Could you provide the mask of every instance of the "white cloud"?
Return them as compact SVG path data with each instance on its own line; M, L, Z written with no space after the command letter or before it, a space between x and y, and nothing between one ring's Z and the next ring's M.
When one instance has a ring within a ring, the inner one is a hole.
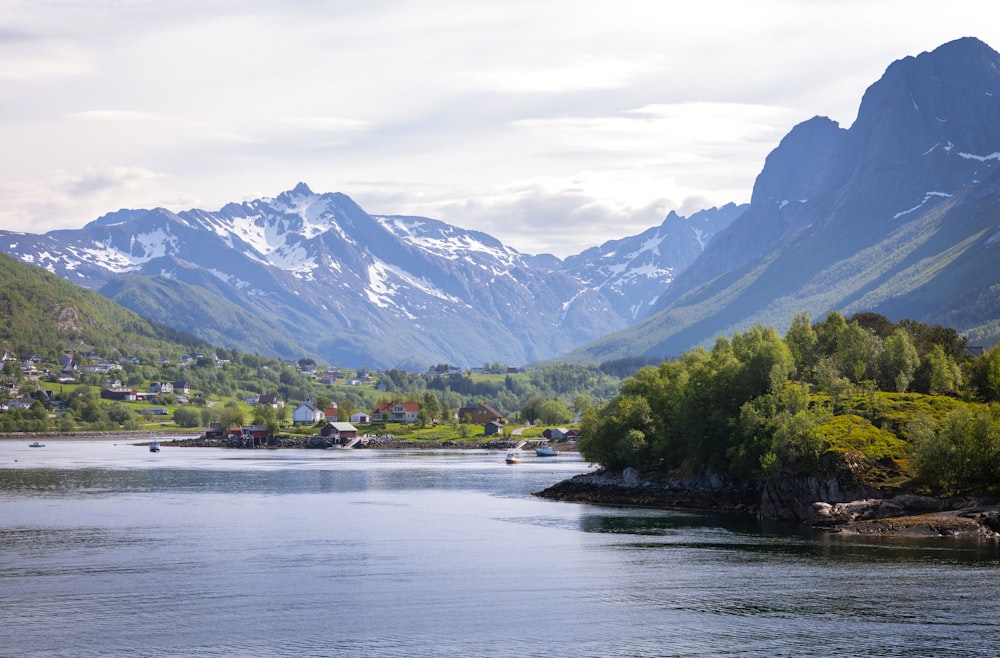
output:
M626 87L644 74L655 70L655 55L643 60L629 60L613 58L603 58L585 55L560 64L545 66L525 66L521 68L503 68L465 73L461 76L472 84L488 90L506 93L545 93L552 94L583 90L608 90Z
M217 208L262 189L269 197L303 180L317 191L344 191L372 213L424 214L489 232L525 251L554 251L560 255L657 224L671 208L688 214L706 205L746 201L766 155L795 124L821 113L849 127L864 91L894 59L918 53L960 36L973 35L1000 47L1000 27L981 19L995 11L987 0L969 0L962 11L942 12L938 2L899 0L868 2L772 0L711 0L685 5L628 0L511 0L505 3L381 0L363 3L185 0L170 3L8 0L0 40L0 229L78 227L103 213L123 207Z

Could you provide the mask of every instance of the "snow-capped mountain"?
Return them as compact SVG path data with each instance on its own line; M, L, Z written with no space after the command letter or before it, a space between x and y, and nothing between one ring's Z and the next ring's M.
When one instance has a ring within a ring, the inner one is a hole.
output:
M621 327L639 316L668 287L673 274L692 261L705 239L738 212L733 206L688 223L674 214L647 235L607 244L566 261L522 254L489 235L421 217L370 215L341 193L316 194L302 183L277 197L227 205L217 211L122 210L105 215L80 229L53 231L44 235L0 232L0 250L98 291L144 316L224 346L284 357L314 356L331 363L421 367L440 362L469 365L495 360L521 363L550 358Z
M671 211L661 225L649 229L638 235L610 241L566 259L561 269L585 284L590 292L607 298L618 314L630 323L648 315L654 308L659 296L651 293L657 290L665 291L678 273L682 272L697 259L712 236L730 223L746 210L747 206L731 204L698 212L685 219Z

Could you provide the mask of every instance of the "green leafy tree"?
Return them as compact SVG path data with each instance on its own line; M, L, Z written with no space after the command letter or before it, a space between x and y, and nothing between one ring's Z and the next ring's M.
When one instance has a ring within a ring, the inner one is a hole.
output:
M935 343L924 359L928 375L930 393L943 394L955 393L960 389L962 381L961 372L952 357L946 353L942 345Z
M345 396L338 401L338 419L344 421L349 421L351 416L354 414L357 408L354 401L350 398Z
M810 375L818 357L817 352L817 346L818 338L808 313L803 312L795 316L785 336L785 342L791 352L798 374L805 376Z
M949 412L938 429L925 415L913 420L907 429L914 447L915 459L920 475L930 484L948 493L980 492L996 486L1000 478L1000 412L966 407L961 407Z
M179 407L173 413L173 420L179 427L192 428L200 426L201 422L201 415L199 410L185 407Z
M534 424L536 420L541 419L541 407L548 400L545 396L536 394L528 398L522 405L520 409L520 418L530 424Z
M1000 401L1000 345L997 345L988 352L981 360L982 376L982 389L983 397L989 401Z
M218 421L222 427L226 428L233 427L241 427L244 423L244 413L237 403L227 403L219 412Z
M919 365L919 357L916 349L908 333L902 329L896 329L884 342L877 362L877 380L881 390L901 392L905 392L913 380L916 370Z
M550 399L543 402L538 409L538 418L545 424L555 424L568 423L572 418L572 413L566 406L566 405L557 399Z
M875 376L874 370L881 351L881 340L869 329L862 327L856 322L851 322L840 334L838 339L834 357L841 367L842 373L854 382L860 382Z
M628 466L639 467L649 462L650 438L655 434L653 413L647 400L639 395L618 395L600 410L592 408L585 413L582 423L581 437L578 443L581 454L591 462L599 463L612 470L620 470Z
M840 368L832 357L826 356L819 359L813 370L813 380L819 389L832 397L835 402L839 401L841 396L850 388L850 382L846 377L842 376Z
M201 425L208 426L214 422L218 422L220 416L221 410L214 407L205 407L200 410L200 415Z
M269 405L258 405L253 408L252 417L252 422L254 425L267 427L269 434L276 435L281 425L281 421L276 409Z
M132 419L134 415L131 409L126 405L119 402L107 406L107 415L110 420L120 425L125 424Z
M847 321L841 313L832 310L821 323L816 326L817 343L817 347L819 351L819 356L833 356L837 351L840 346L842 336L847 331Z
M442 415L440 402L435 394L429 391L423 395L421 406L421 411L425 412L429 422L433 422L440 419Z

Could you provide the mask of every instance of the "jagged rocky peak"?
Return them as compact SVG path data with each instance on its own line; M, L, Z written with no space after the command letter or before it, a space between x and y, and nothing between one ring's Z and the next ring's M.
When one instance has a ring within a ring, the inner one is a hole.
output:
M795 126L766 158L764 166L754 185L751 204L759 204L770 200L780 205L788 203L800 203L810 198L821 184L843 142L846 131L836 122L826 117L817 116Z
M311 196L314 194L313 192L306 183L300 181L296 185L292 190L290 190L289 194L295 196Z
M919 156L936 147L982 156L1000 150L1000 87L1000 55L979 39L967 37L944 44L932 51L898 60L889 66L882 78L868 88L861 102L858 117L852 129L858 139L870 140L868 150L879 153L882 158Z

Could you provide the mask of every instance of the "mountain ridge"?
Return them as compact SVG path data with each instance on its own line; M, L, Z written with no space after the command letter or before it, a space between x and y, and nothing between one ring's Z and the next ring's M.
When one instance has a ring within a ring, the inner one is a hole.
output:
M336 364L423 368L439 362L473 366L486 360L517 364L560 358L585 362L627 357L668 357L758 323L784 328L795 314L868 311L952 326L986 345L1000 339L1000 274L995 264L1000 227L1000 56L979 39L967 37L895 62L863 94L857 118L848 129L821 115L795 125L765 160L747 205L729 204L682 217L670 212L662 223L635 235L609 241L566 258L521 253L494 237L425 217L369 213L341 192L316 194L303 182L273 197L228 204L216 211L121 210L105 214L80 229L65 229L40 235L0 231L0 249L120 301L142 315L228 347L282 357L310 356Z
M221 346L285 357L308 356L339 364L420 367L443 362L472 366L487 358L517 364L548 359L622 326L644 312L643 301L655 299L712 235L740 212L738 205L701 213L689 220L672 215L656 230L656 245L685 243L686 252L650 247L647 235L614 241L627 258L622 264L606 251L593 253L621 279L614 285L584 258L576 258L574 272L553 256L524 255L484 232L462 229L431 218L369 214L343 193L315 193L303 182L275 197L227 204L215 212L197 209L175 212L162 209L121 210L105 214L79 229L65 229L38 236L0 231L0 249L97 291L158 322L173 323Z
M871 311L933 323L945 321L988 342L996 342L995 314L985 319L976 307L995 298L1000 275L983 255L976 256L977 267L961 269L959 262L991 246L985 240L998 229L995 166L1000 156L1000 56L977 38L964 38L890 64L885 74L865 91L856 122L847 130L820 116L796 125L766 160L747 211L717 235L696 263L677 276L652 314L635 325L574 352L571 361L617 357L630 347L645 355L668 356L759 323L783 328L800 311L819 318L829 311ZM940 289L937 308L928 303L926 291ZM961 307L945 308L960 300L959 289L970 299Z

